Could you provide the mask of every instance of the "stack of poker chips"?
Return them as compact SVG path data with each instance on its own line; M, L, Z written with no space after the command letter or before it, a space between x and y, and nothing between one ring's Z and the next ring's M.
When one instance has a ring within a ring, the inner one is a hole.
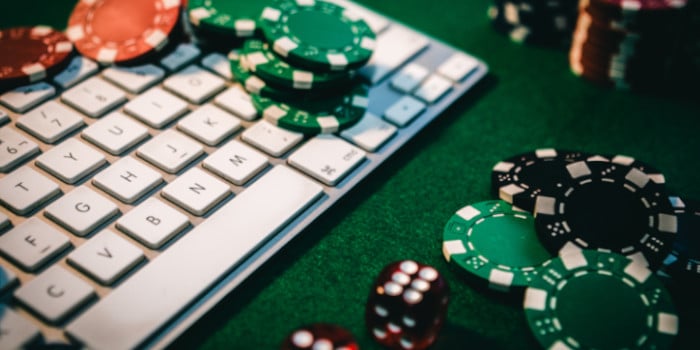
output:
M332 133L351 127L363 117L367 109L369 88L356 78L356 71L368 62L373 52L375 41L375 34L366 22L339 5L323 1L304 2L288 0L254 1L193 0L188 3L188 22L198 43L215 47L223 46L227 50L233 77L245 89L257 111L268 122L288 130L305 134Z
M579 17L573 37L569 58L571 69L575 74L595 83L624 89L645 90L656 89L667 84L670 78L675 55L681 41L682 21L687 0L582 0L579 4Z
M496 0L489 6L488 15L497 31L509 36L514 42L519 43L561 47L568 47L576 21L577 11L576 2L569 0Z

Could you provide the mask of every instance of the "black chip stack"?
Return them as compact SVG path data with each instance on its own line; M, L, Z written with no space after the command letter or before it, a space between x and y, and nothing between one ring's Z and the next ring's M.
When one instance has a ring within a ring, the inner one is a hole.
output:
M567 0L494 0L493 4L489 7L488 14L495 29L511 38L513 42L567 48L571 39L571 34L576 23L577 9L575 1Z

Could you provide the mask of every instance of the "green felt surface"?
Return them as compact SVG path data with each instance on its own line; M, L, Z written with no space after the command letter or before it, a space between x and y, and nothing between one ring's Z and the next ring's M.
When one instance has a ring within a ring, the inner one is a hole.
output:
M362 0L368 5L483 59L490 65L491 74L477 89L460 100L330 213L288 246L174 344L176 348L231 349L275 349L291 330L303 324L322 321L342 325L354 333L363 349L378 349L364 329L363 311L372 279L384 265L396 260L410 258L435 266L448 280L452 289L447 325L435 349L534 349L538 347L527 326L520 300L475 290L455 271L449 268L441 253L442 227L455 211L470 203L489 199L490 170L497 161L514 154L542 147L557 147L609 154L622 153L648 161L664 171L670 188L682 195L700 198L700 105L689 98L661 97L602 89L577 78L569 72L566 52L514 44L491 30L486 15L487 0ZM62 27L69 13L71 0L2 2L0 12L0 26L43 23ZM695 320L681 319L682 331L678 348L695 349L693 338L700 312L697 305L682 305L687 313L695 316Z

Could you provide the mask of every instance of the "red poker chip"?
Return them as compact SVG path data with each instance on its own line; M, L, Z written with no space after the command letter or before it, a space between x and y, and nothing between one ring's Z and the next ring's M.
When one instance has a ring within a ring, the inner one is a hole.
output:
M19 27L0 30L0 80L0 85L11 86L33 83L59 71L68 64L70 56L73 50L73 45L64 34L47 26L37 26L33 27Z
M105 64L122 63L135 60L155 51L160 51L166 46L179 20L181 5L180 0L80 0L72 11L66 31L69 39L73 41L78 51L85 56Z

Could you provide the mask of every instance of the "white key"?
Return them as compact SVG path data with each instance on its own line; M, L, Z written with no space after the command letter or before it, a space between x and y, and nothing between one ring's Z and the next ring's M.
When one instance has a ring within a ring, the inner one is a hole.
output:
M0 237L0 251L5 255L9 257L20 265L23 269L31 272L36 270L52 258L70 246L70 242L67 236L36 217L33 217L1 236Z
M135 246L108 229L102 231L79 247L79 248L68 255L67 261L80 269L103 285L111 285L118 279L144 259L143 252Z
M393 104L385 111L384 118L396 125L402 127L406 125L412 121L426 109L426 104L410 96L404 96Z
M214 146L218 144L241 127L240 121L235 117L215 106L211 104L207 104L194 111L178 122L177 128L207 145Z
M350 128L342 131L341 136L359 146L369 152L374 152L397 133L397 128L393 125L386 122L368 111L359 122Z
M165 243L189 225L188 217L154 197L151 197L127 213L117 221L116 227L120 229L148 247L153 249L157 249L164 245Z
M222 54L218 53L211 53L202 59L202 65L206 68L227 80L231 81L233 80L233 76L231 71L230 62L226 56Z
M235 184L240 186L244 184L268 165L268 161L266 156L260 152L236 140L232 140L205 159L202 166L213 172L217 175Z
M163 79L165 74L164 70L152 64L145 64L145 65L130 67L125 67L113 66L104 70L102 74L104 78L122 88L134 94L139 93Z
M415 91L414 95L420 99L430 104L435 103L448 92L452 89L452 82L449 80L437 74L433 74L425 81L421 84L419 88Z
M437 68L438 73L454 82L459 82L466 78L467 75L478 67L479 63L476 59L463 53L455 53Z
M0 297L7 291L14 287L18 280L16 274L9 269L0 265ZM0 344L2 341L2 333L0 333ZM0 323L2 318L0 317Z
M8 127L0 128L0 172L7 172L22 162L40 151L37 144L12 129Z
M230 193L228 185L209 175L199 168L195 167L190 169L165 187L162 192L162 196L167 199L195 215L202 216L214 206L226 197Z
M74 85L92 75L98 72L99 67L97 63L82 56L76 56L71 61L66 69L54 77L54 82L65 89Z
M218 92L225 88L224 80L221 78L199 67L192 65L166 79L164 85L167 89L195 104L200 104Z
M4 213L0 211L0 232L2 232L6 227L11 226L11 222L8 216Z
M333 135L318 135L303 145L288 158L288 163L328 185L333 186L342 180L349 172L360 164L365 159L366 153L362 150Z
M81 306L94 297L95 293L91 286L62 267L57 265L50 268L17 290L14 297L33 310L49 322L56 323L62 320L74 312Z
M163 180L162 176L157 171L135 159L130 156L126 156L95 176L93 180L93 184L121 201L127 203L132 203L137 200L160 184Z
M21 117L17 121L17 126L43 141L47 143L53 143L75 130L84 125L84 123L81 115L74 111L55 101L49 101Z
M204 151L202 146L191 139L172 129L168 129L138 148L137 153L140 157L169 173L176 173L200 156Z
M420 64L414 63L410 63L398 72L392 80L391 85L397 90L404 93L411 93L429 74L429 70Z
M119 210L117 206L109 200L86 186L82 186L74 189L63 197L46 208L45 215L49 218L66 228L70 231L79 236L85 236L98 226L117 214Z
M182 43L177 46L176 49L165 57L161 59L160 64L169 70L174 71L179 69L191 62L200 54L200 49L196 46L192 44L188 44Z
M241 138L250 144L275 157L279 157L303 140L303 134L286 130L278 127L264 120L261 120L243 132Z
M426 48L429 44L428 38L422 35L400 26L394 25L378 36L374 52L368 65L360 69L360 74L370 80L374 86L375 85L408 60Z
M108 349L134 348L179 313L226 273L266 239L307 208L323 193L321 186L284 166L277 166L187 234L84 313L67 326L67 332L89 348Z
M96 118L101 116L108 111L122 104L127 98L125 92L98 77L92 77L63 93L61 96L62 101L91 117Z
M0 349L20 349L38 339L40 335L40 331L36 326L20 315L5 305L0 305L0 335Z
M0 95L0 102L18 113L23 113L28 110L55 95L56 91L54 87L44 82L39 82L34 84L19 87Z
M60 193L60 187L47 177L28 167L24 166L14 171L3 178L0 179L0 202L4 203L12 211L20 215L26 214L43 204L51 198Z
M175 96L165 91L159 87L155 87L133 99L125 105L124 110L135 117L154 128L161 128L186 112L188 106L186 102Z
M213 101L219 106L234 114L242 119L251 121L257 118L258 114L252 102L250 95L245 92L238 86L232 86L226 91L218 95Z
M73 184L94 171L107 162L103 154L75 139L71 138L63 142L37 158L36 165L69 184Z
M9 122L10 120L8 113L1 109L0 110L0 125L3 125Z
M105 117L97 121L85 129L82 133L82 137L106 151L114 155L119 155L144 139L149 135L147 128L120 112L112 112Z

